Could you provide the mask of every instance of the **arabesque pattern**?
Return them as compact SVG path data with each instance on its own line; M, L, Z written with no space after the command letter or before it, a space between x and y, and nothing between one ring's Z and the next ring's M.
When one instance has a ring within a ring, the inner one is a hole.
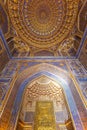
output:
M74 25L78 11L78 4L79 0L71 1L73 0L51 0L53 1L47 0L32 0L34 1L26 0L20 0L22 1L16 0L8 0L9 13L11 21L17 32L19 37L26 43L29 45L30 45L41 48L47 48L56 45L60 43L65 39L72 29Z

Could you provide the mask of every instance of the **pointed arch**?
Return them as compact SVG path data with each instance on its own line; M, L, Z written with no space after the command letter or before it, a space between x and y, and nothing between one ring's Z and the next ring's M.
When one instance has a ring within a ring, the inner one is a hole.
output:
M21 105L23 94L24 91L27 85L37 78L43 75L47 76L52 79L56 81L57 83L61 85L64 91L66 98L68 102L69 107L73 122L74 122L74 126L76 130L83 130L83 128L80 118L75 102L69 86L71 84L73 84L74 85L67 72L61 69L56 67L53 65L52 65L45 63L41 63L43 64L36 65L32 67L26 69L21 72L17 77L17 79L14 85L13 90L13 94L14 92L14 90L17 89L17 93L14 94L14 96L16 96L13 108L12 109L12 114L9 122L8 129L9 130L15 130L17 123L19 113Z

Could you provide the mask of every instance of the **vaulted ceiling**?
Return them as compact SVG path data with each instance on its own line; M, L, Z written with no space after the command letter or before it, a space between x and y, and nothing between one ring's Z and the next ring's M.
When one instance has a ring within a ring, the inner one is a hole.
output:
M70 0L22 0L4 0L6 1L0 3L5 7L4 11L6 12L9 23L8 28L9 26L9 32L6 36L7 41L10 49L11 54L16 57L21 57L40 56L66 56L70 57L71 56L75 56L77 52L80 45L82 36L87 23L86 14L86 9L87 2L83 0L74 0L76 1Z
M46 48L51 47L58 44L59 45L67 36L72 29L74 24L75 23L78 10L78 0L74 1L74 2L70 0L66 1L67 0L42 0L35 0L31 1L25 0L20 1L16 0L9 0L8 3L9 14L13 25L17 32L20 39L28 44L28 45L41 48Z

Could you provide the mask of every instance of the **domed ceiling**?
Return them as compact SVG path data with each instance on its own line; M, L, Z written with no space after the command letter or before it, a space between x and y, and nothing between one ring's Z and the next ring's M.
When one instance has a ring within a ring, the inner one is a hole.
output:
M21 0L23 1L15 0L9 0L8 2L9 12L12 23L21 39L27 43L29 45L30 45L41 48L47 48L57 44L60 44L67 36L72 29L73 26L75 22L78 10L78 0L73 1L71 0L33 0Z
M78 48L79 47L82 34L80 30L79 29L81 24L78 24L80 18L78 19L79 15L80 16L82 8L80 8L83 6L84 2L79 0L20 0L7 0L6 2L6 6L10 22L10 33L12 38L11 46L13 45L12 55L16 56L20 54L20 56L24 56L27 52L27 56L75 56ZM9 42L9 39L6 40Z

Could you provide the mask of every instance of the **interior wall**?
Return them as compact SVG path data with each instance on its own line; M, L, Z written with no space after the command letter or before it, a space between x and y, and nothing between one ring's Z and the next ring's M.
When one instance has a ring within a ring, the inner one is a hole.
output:
M4 5L2 1L0 1L0 71L2 71L2 70L5 66L9 60L9 57L8 56L5 48L4 45L2 38L1 34L2 36L2 31L4 36L7 35L7 34L9 30L8 27L9 29L8 24L8 19Z
M46 76L41 76L27 86L26 87L23 98L20 114L18 124L17 130L21 130L20 129L22 126L22 130L24 126L24 130L26 130L26 127L31 127L31 130L33 130L33 126L35 129L36 130L37 128L35 127L35 123L38 122L37 124L38 129L39 127L43 127L45 126L49 128L50 122L51 121L49 117L49 115L52 116L51 113L46 115L48 115L48 117L49 121L48 120L47 119L45 123L44 117L45 119L44 115L42 118L42 115L46 114L47 113L42 114L38 115L39 117L40 115L40 120L38 120L38 119L37 115L36 117L35 116L38 110L37 107L37 102L40 102L42 105L43 103L45 104L45 108L46 112L47 110L46 104L48 103L52 103L53 104L53 108L55 119L56 128L60 130L74 130L72 123L71 116L69 112L69 111L65 97L63 90L63 88L58 84L51 79ZM54 123L51 123L51 126L53 129L52 124ZM43 123L39 124L40 122L40 121ZM43 109L42 107L41 111ZM49 124L48 126L46 125ZM46 123L47 121L48 123ZM43 121L42 119L43 118Z
M82 33L83 36L82 41L83 47L81 46L83 48L79 48L81 49L81 53L79 55L79 59L82 64L85 68L86 70L87 68L87 0L84 0L83 3L82 8L81 6L80 11L78 17L78 29L80 33Z
M16 121L16 117L18 114L20 102L24 87L32 80L36 78L40 75L44 74L48 76L48 77L52 75L53 78L56 78L55 75L65 80L69 86L67 90L67 88L66 85L64 85L67 92L67 97L68 95L69 102L71 105L71 111L75 119L74 119L77 125L75 126L79 129L76 130L83 130L81 127L81 121L82 121L85 130L87 129L87 114L86 109L81 98L81 95L79 95L79 90L81 94L82 93L84 100L86 100L86 95L84 88L86 89L87 84L86 80L87 74L85 71L85 70L81 65L78 60L74 59L76 60L37 60L10 60L10 61L2 72L0 78L4 80L2 81L6 84L5 82L8 81L5 79L9 79L8 83L8 88L5 93L7 93L7 91L9 88L9 86L12 87L11 92L9 96L3 112L0 120L1 124L0 128L2 129L3 128L6 130L6 129L9 125L9 130L10 128L13 130ZM77 107L77 116L75 109L72 107L75 107L72 102L70 96L71 95L73 95L73 100L74 100ZM78 112L81 119L79 122L78 118ZM72 94L69 94L68 90L70 90ZM59 81L61 83L66 83L63 81ZM2 103L5 98L3 96ZM21 83L24 81L24 84ZM81 89L80 86L80 82L81 84ZM4 87L2 86L3 87L3 91L4 91ZM27 79L29 76L29 80ZM58 82L58 78L56 79ZM14 104L15 102L15 106L13 106ZM84 75L84 77L81 76ZM14 84L14 86L11 85ZM21 87L19 86L22 85ZM32 76L33 74L33 78ZM75 80L77 79L77 81ZM76 82L78 81L78 83ZM84 93L85 95L83 95ZM5 119L5 123L4 121ZM76 76L76 79L75 78Z
M85 68L87 71L87 38L86 38L83 48L82 47L81 53L79 57L79 59L82 64Z
M0 38L0 73L2 71L5 66L8 62L9 61L9 57L8 56L5 48L1 37Z
M8 26L9 22L6 10L4 5L2 1L0 0L0 27L5 35L8 33L9 29L9 24Z

